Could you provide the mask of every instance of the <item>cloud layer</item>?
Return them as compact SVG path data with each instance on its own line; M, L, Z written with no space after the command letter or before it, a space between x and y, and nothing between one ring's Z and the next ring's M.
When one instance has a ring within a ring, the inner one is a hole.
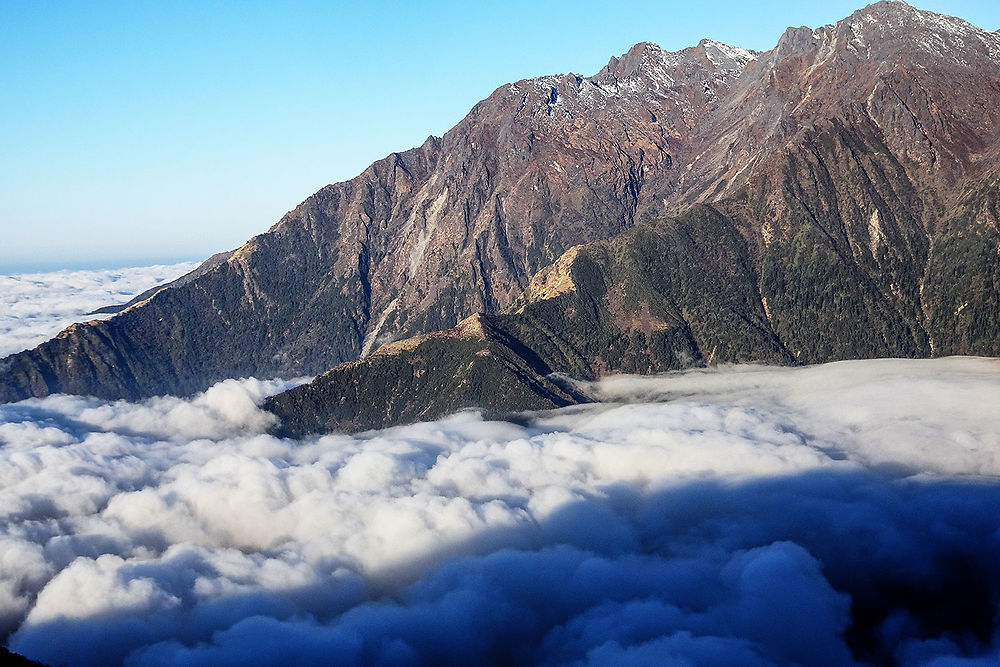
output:
M170 281L196 268L196 261L178 264L103 270L67 270L55 272L0 275L0 358L35 346L54 336L72 323L107 316L93 316L87 314L103 306L125 303L138 294L158 284Z
M273 420L256 406L287 383L229 380L190 400L163 397L135 404L56 395L0 407L0 623L12 649L58 665L458 664L849 664L853 661L922 664L956 655L985 661L997 658L995 617L1000 594L1000 410L1000 362L982 359L846 362L799 369L741 367L652 378L616 378L596 386L605 403L539 414L527 423L485 422L476 414L353 436L335 434L303 441L279 440L265 433Z

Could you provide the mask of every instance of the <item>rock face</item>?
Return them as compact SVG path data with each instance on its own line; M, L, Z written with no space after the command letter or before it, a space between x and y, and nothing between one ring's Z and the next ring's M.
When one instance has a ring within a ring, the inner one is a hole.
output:
M590 78L570 75L517 82L497 90L445 136L377 162L352 181L326 187L214 268L134 305L107 321L75 325L48 343L0 362L0 400L64 391L126 398L197 391L226 376L311 374L350 361L271 404L292 430L379 425L436 415L427 395L444 411L467 405L517 409L584 400L546 376L555 370L589 377L612 371L652 371L698 363L759 360L788 363L856 357L997 354L1000 268L996 187L1000 171L1000 35L898 2L880 2L830 27L788 29L774 49L760 55L707 40L675 54L643 42ZM457 365L468 364L502 384L510 397L504 405L490 405L481 390L457 380ZM382 343L451 326L479 311L482 337L444 333L372 354ZM386 402L361 414L356 407L376 399ZM429 363L417 379L415 364Z

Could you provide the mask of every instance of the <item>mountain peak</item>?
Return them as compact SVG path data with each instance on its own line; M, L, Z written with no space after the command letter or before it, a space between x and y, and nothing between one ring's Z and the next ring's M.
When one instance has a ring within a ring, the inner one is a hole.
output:
M1000 43L996 34L982 29L960 18L919 9L899 0L883 0L858 11L835 25L834 29L838 36L869 54L887 59L909 52L914 63L919 65L922 58L928 57L961 66L976 66L986 60L1000 64Z
M604 68L592 78L600 80L612 79L616 81L643 78L653 81L670 84L689 70L706 70L717 77L730 78L740 75L748 63L758 56L757 52L729 45L707 38L702 40L695 46L676 51L668 51L653 42L645 41L637 43L620 57L612 57Z
M901 0L881 0L856 11L837 24L853 24L859 21L869 24L877 24L884 28L907 28L926 29L948 33L956 33L985 32L961 18L919 9Z
M708 38L703 38L695 48L703 49L711 60L717 64L719 59L724 59L728 63L740 63L742 67L748 62L755 59L759 56L759 52L734 46Z
M996 33L983 30L962 19L916 8L901 0L881 0L860 9L836 23L813 29L806 27L789 27L779 40L774 52L783 57L789 55L804 55L817 50L824 58L835 52L849 52L862 59L889 62L908 62L921 68L929 61L940 61L966 66L988 60L1000 64L1000 42Z

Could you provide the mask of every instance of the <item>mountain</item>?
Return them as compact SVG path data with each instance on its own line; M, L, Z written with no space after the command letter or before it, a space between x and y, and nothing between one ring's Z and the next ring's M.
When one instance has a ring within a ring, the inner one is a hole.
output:
M226 377L316 374L338 362L356 359L384 342L448 326L477 311L492 312L510 303L534 273L574 245L607 237L634 224L648 178L676 181L673 155L753 55L708 41L679 53L668 53L651 44L640 44L589 79L573 75L543 77L502 86L442 138L431 137L420 147L379 160L352 181L326 186L281 219L270 231L254 238L213 269L133 305L109 320L76 325L38 348L7 358L0 366L0 401L61 391L113 398L136 398L165 393L190 394Z
M501 313L480 316L476 337L463 328L392 344L362 362L335 367L312 382L270 399L265 406L280 417L284 433L296 435L386 425L437 417L465 406L512 412L589 400L558 377L560 373L589 380L611 372L650 373L715 362L811 363L850 358L1000 355L1000 248L995 117L1000 81L997 35L898 3L880 3L828 28L788 30L776 48L752 62L701 130L722 138L707 148L711 169L700 168L696 158L684 178L699 184L693 201L680 213L642 222L614 237L575 248L535 276L518 301ZM512 350L524 368L521 388L494 392L482 359L495 358L488 369L508 368ZM744 119L725 126L723 117Z
M760 54L706 40L675 54L642 42L592 76L541 77L500 87L443 137L377 162L352 181L327 186L213 268L160 291L105 321L73 325L50 342L0 361L0 401L61 391L127 398L197 391L224 377L327 374L268 403L290 431L367 427L423 418L472 404L500 411L562 405L587 399L552 372L591 377L614 371L645 372L727 361L811 362L853 357L997 354L1000 265L996 196L1000 118L1000 37L957 19L915 9L901 2L879 2L829 27L788 29L773 50Z

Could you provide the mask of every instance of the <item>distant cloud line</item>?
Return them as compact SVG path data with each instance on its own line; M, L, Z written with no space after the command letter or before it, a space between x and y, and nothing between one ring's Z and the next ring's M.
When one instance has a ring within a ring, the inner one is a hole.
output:
M52 337L74 322L107 316L92 316L87 314L103 306L123 303L155 285L172 280L192 270L198 265L195 261L177 264L100 270L68 270L44 273L27 273L0 275L0 357L31 348Z

